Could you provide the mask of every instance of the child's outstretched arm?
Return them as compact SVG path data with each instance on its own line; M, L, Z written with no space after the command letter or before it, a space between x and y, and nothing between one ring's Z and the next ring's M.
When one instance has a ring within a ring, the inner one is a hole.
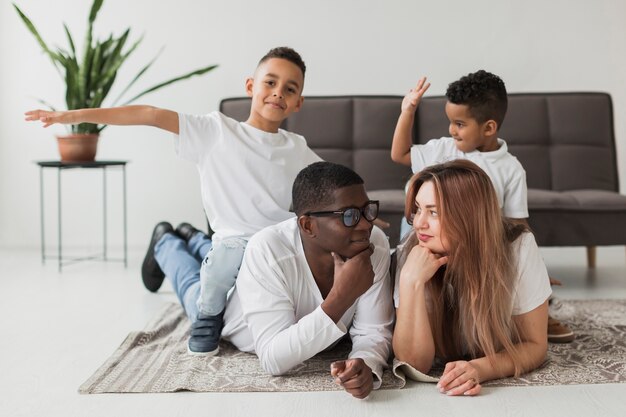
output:
M177 134L179 133L179 126L178 113L168 110L145 105L134 105L128 106L109 108L80 109L67 111L56 111L34 110L25 113L25 121L42 121L44 128L56 123L65 124L69 124L90 123L112 125L145 125L157 127L171 132Z
M403 99L401 107L401 113L398 120L394 134L391 149L391 158L393 161L404 165L411 166L410 153L410 149L412 145L411 134L414 122L415 112L420 100L431 84L426 82L426 77L421 77L415 88L411 90Z

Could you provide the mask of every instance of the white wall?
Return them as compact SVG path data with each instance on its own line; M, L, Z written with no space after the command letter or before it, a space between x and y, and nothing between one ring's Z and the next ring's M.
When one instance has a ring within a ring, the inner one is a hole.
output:
M268 1L106 0L97 22L96 33L102 36L132 26L135 36L146 34L143 42L118 78L126 81L163 46L167 47L140 87L145 87L179 73L211 63L221 64L218 70L145 97L141 102L185 112L203 113L216 109L221 98L242 95L244 78L253 72L257 60L272 46L289 45L299 50L308 66L305 94L404 94L422 74L428 75L432 84L429 95L444 94L447 84L465 74L483 68L498 74L505 80L509 92L604 91L613 95L622 192L626 183L626 23L626 3L621 0L484 0L419 1L321 0L313 2L278 0ZM0 49L3 53L0 68L0 247L37 247L39 243L39 171L33 161L58 158L53 133L62 133L65 129L55 126L45 130L35 123L24 123L22 113L39 105L34 98L41 98L58 106L63 106L63 85L50 63L16 15L9 1L0 4ZM175 159L170 135L147 127L108 127L101 138L98 159L128 159L128 188L129 244L136 246L146 246L154 223L164 219L175 223L185 220L200 224L204 222L194 166ZM92 171L64 172L64 218L67 244L95 245L100 237L101 178ZM50 45L65 45L62 22L66 22L74 35L81 40L91 0L15 0L25 13L31 18ZM110 238L113 244L120 240L119 175L110 174ZM50 171L47 176L47 221L50 226L57 221L53 196L56 192L56 176ZM87 198L84 203L69 194L72 189ZM47 229L49 239L55 239L55 228Z

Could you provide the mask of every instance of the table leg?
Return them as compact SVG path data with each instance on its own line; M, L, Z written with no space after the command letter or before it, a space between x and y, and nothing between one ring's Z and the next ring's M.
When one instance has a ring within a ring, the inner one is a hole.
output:
M60 273L62 270L62 204L61 199L62 195L61 182L61 173L62 169L59 168L57 171L58 191L58 269Z
M44 195L43 186L44 188L43 181L43 167L40 167L40 216L41 248L41 252L42 264L45 264L45 235L44 214Z
M124 236L123 234L124 254L124 263L125 269L127 266L127 204L126 197L127 193L126 186L126 169L125 165L122 166L123 174L123 230Z
M103 258L106 262L107 258L107 191L106 170L106 166L104 166L102 171L103 173Z

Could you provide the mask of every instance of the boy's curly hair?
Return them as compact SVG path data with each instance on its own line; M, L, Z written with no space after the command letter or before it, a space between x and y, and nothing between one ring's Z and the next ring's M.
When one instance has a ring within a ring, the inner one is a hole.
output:
M293 49L289 47L277 47L272 49L266 54L261 58L258 64L259 65L272 58L279 58L284 59L294 64L300 68L304 77L306 70L306 66L299 53Z
M462 77L449 85L446 94L448 101L454 104L459 104L468 105L470 114L481 124L489 120L495 120L499 131L507 111L507 94L505 85L501 78L496 75L483 70L480 70Z

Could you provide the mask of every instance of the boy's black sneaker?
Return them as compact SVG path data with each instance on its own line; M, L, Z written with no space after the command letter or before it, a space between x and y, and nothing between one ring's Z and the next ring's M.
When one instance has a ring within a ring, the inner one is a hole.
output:
M199 230L195 228L195 227L188 223L182 223L177 226L175 231L177 235L187 242L196 234Z
M199 316L197 320L191 325L191 333L188 342L188 353L192 355L207 356L212 356L217 354L219 350L219 342L224 322L223 321L224 309L221 313L215 316Z
M154 257L154 249L159 240L167 233L173 233L174 230L171 224L167 222L160 222L154 228L150 243L142 265L142 278L144 286L151 292L156 292L161 286L164 279L165 275L156 261Z

